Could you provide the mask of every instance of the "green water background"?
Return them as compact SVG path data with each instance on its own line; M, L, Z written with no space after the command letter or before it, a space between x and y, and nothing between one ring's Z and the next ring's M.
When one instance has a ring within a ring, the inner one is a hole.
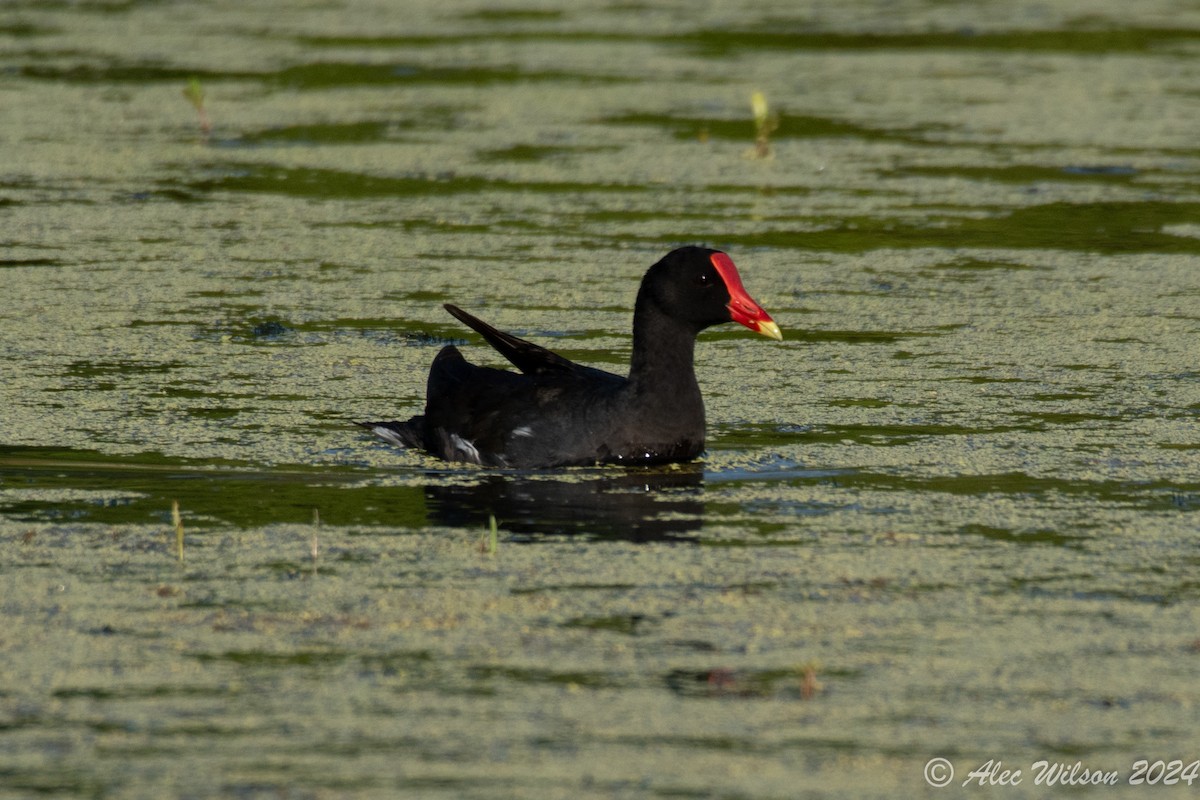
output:
M1005 798L1089 791L1034 785L1030 764L1043 759L1119 773L1123 787L1094 794L1144 796L1127 782L1137 759L1199 759L1200 293L1200 14L1186 3L393 4L348 2L4 4L0 22L0 797L883 797L987 793L961 779L990 758L1026 772ZM725 248L786 335L778 344L729 328L704 334L696 352L709 415L709 451L698 465L630 474L605 469L501 476L442 464L374 442L351 421L419 411L429 360L448 341L484 363L493 356L439 307L449 300L570 357L618 371L628 359L630 309L640 274L667 249L688 242ZM753 158L752 91L779 115L769 158ZM953 789L930 789L921 770L938 755L959 770ZM171 503L181 507L185 558L178 560ZM183 94L197 80L210 130ZM484 531L490 514L500 523L495 554Z

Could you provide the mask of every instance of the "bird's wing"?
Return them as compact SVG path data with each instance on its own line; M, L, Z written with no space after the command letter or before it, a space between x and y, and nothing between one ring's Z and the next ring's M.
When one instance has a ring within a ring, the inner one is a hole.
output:
M497 329L452 304L445 304L444 308L453 316L484 337L488 343L523 373L530 375L565 374L575 374L601 371L580 365L547 349Z

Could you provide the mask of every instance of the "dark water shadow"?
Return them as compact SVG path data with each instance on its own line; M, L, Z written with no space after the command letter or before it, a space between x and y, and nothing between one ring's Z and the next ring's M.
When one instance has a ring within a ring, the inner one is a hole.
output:
M226 526L245 528L277 524L310 524L316 519L327 525L381 526L388 529L419 529L431 524L486 530L493 515L507 540L534 541L550 535L635 541L695 540L704 520L704 474L698 465L644 469L604 468L555 472L476 472L467 483L463 471L426 472L427 482L400 485L376 484L374 474L356 469L332 469L326 466L261 468L253 465L194 462L148 454L121 456L60 448L0 446L0 486L10 491L0 497L0 522L33 523L170 524L170 510L177 501L189 531Z
M634 541L695 541L704 519L703 472L698 466L656 470L604 470L604 474L594 477L535 475L490 474L473 484L428 485L424 488L429 521L447 526L477 528L489 526L492 515L510 540L535 541L546 536L582 536L587 538Z

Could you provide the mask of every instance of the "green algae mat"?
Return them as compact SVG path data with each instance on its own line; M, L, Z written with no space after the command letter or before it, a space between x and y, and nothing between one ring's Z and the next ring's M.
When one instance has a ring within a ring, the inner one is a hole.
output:
M1162 784L1196 788L1200 748L1200 342L1200 15L1175 3L905 4L389 4L343 3L10 2L0 18L0 798L706 798L1143 796ZM786 337L776 344L731 326L702 334L695 352L709 420L708 452L697 463L650 470L487 471L439 462L377 442L354 421L416 414L432 356L448 342L484 364L498 357L440 308L449 301L573 359L619 372L628 361L633 294L647 266L685 242L725 249Z

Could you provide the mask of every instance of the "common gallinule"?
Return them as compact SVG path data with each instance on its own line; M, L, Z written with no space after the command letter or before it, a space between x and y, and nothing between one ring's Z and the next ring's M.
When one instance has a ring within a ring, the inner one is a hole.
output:
M746 293L733 261L722 251L685 246L669 253L649 269L642 281L635 303L632 358L628 378L575 363L542 347L496 329L452 304L445 304L446 311L480 334L521 372L469 364L454 345L445 346L434 359L428 379L425 413L406 420L357 423L394 444L423 449L443 459L500 467L537 468L603 463L646 464L691 460L702 452L705 442L705 410L693 366L694 338L706 327L732 321L780 341L781 330L763 308Z

